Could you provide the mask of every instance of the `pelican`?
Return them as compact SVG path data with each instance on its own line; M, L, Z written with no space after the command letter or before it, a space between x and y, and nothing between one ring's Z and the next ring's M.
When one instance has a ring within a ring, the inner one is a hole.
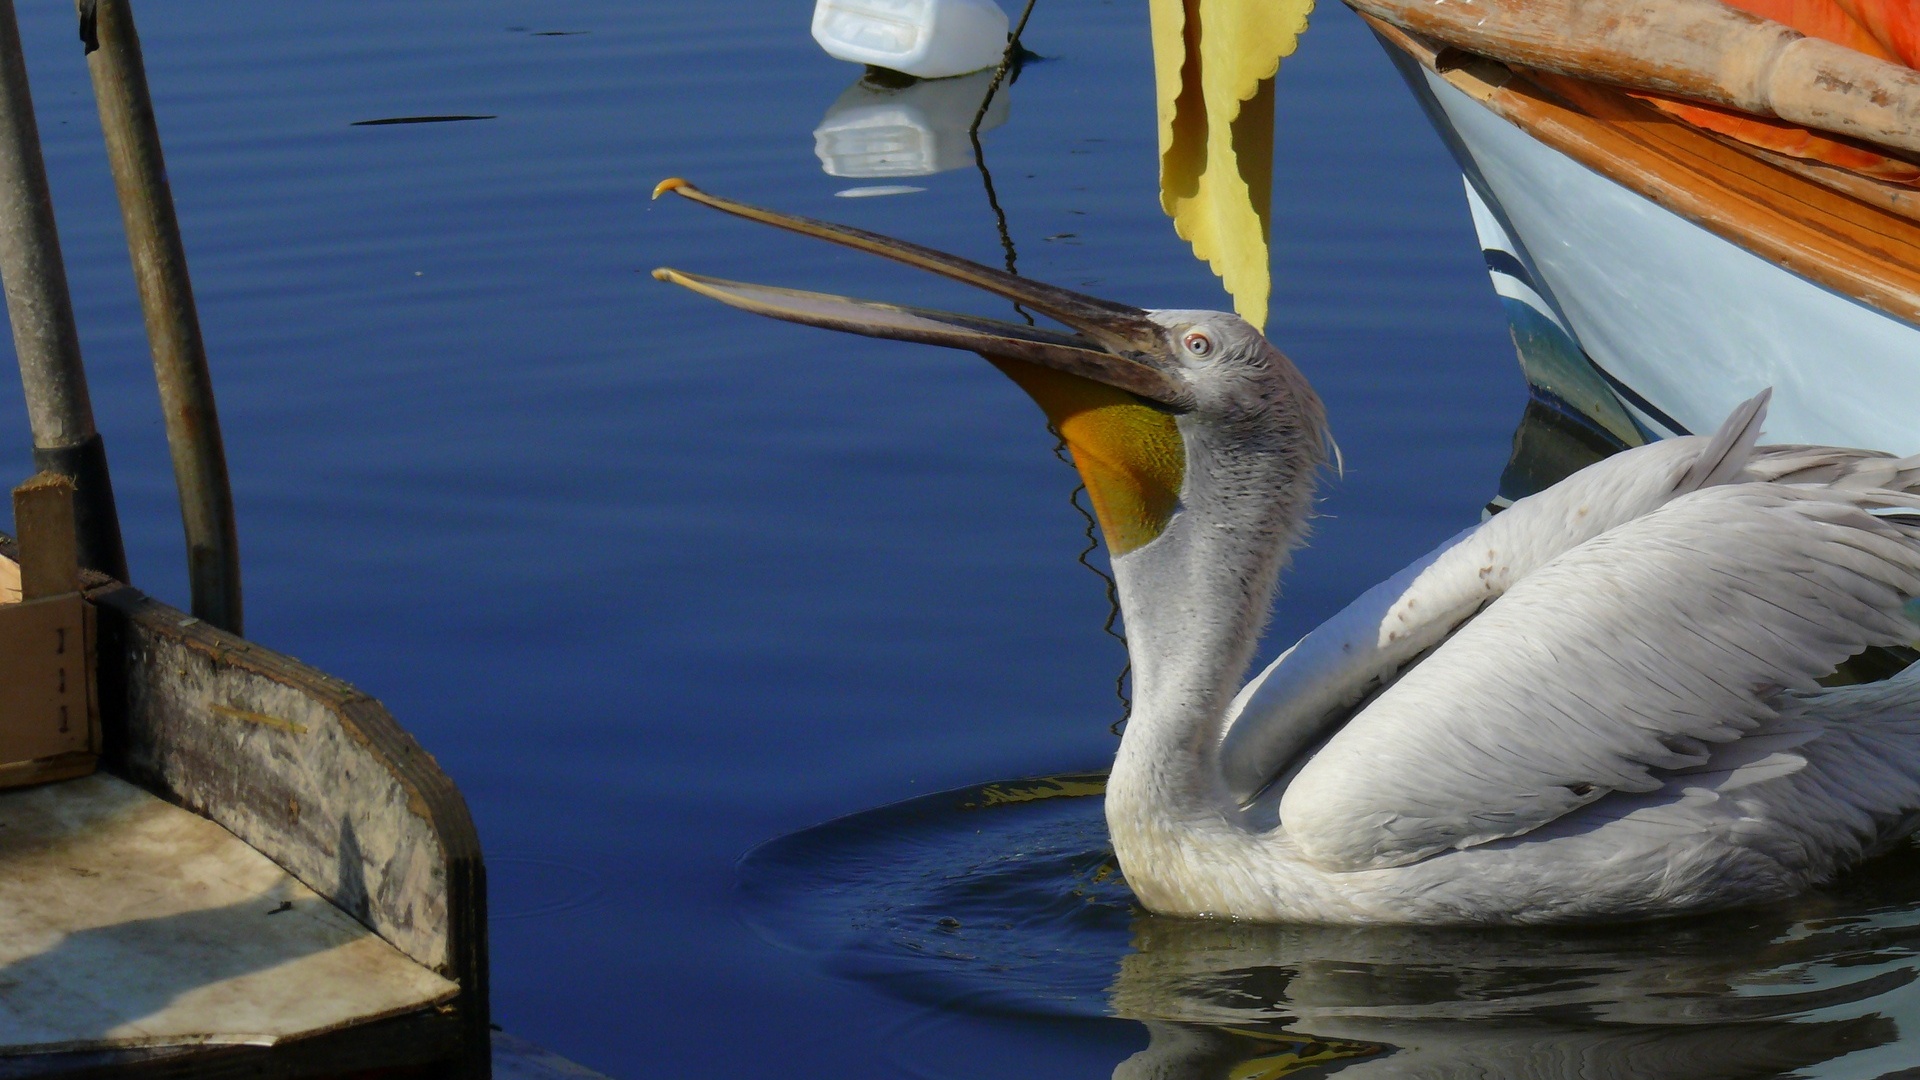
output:
M914 265L1012 299L1071 328L1069 332L657 269L654 276L751 312L832 329L978 351L1017 381L1043 408L1073 453L1109 547L1133 665L1134 707L1110 774L1104 808L1117 861L1137 899L1157 914L1340 924L1534 923L1639 919L1781 899L1820 884L1905 837L1920 821L1920 666L1881 682L1826 687L1821 680L1858 652L1913 642L1910 602L1920 591L1920 462L1830 446L1757 446L1769 394L1743 403L1713 435L1670 439L1610 457L1451 539L1317 628L1242 686L1286 560L1303 536L1329 445L1321 402L1295 366L1250 325L1224 312L1136 309L1013 276L902 240L726 201L674 178L655 191Z

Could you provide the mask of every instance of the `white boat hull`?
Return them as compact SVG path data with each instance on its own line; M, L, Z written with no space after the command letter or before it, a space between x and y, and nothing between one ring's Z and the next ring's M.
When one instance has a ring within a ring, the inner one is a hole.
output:
M1734 406L1765 386L1776 389L1767 426L1768 441L1863 446L1904 455L1920 452L1920 327L1808 280L1682 217L1537 140L1394 48L1387 48L1461 162L1476 225L1496 286L1508 311L1531 383L1587 412L1579 389L1606 386L1646 437L1712 430Z

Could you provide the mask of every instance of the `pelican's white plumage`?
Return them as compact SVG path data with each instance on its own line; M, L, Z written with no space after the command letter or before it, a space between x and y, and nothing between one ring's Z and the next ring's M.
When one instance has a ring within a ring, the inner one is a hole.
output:
M1781 898L1820 883L1906 836L1920 819L1920 665L1882 682L1828 689L1818 680L1867 647L1912 644L1920 563L1920 460L1831 447L1758 447L1768 394L1741 405L1714 436L1681 438L1622 452L1516 504L1373 589L1242 686L1289 552L1303 535L1326 445L1321 402L1291 362L1242 319L1215 311L1144 311L1045 285L888 237L733 203L670 179L659 187L722 210L895 259L991 290L1074 328L1059 331L659 270L656 275L738 307L791 321L983 352L1037 399L1072 449L1107 537L1133 665L1134 707L1107 784L1106 815L1119 865L1139 899L1160 913L1314 922L1535 922L1649 917Z
M1815 681L1861 649L1914 641L1904 604L1920 591L1920 513L1907 489L1920 479L1920 461L1826 447L1754 447L1766 409L1764 393L1738 410L1715 436L1669 440L1616 455L1470 529L1364 596L1282 655L1209 724L1202 709L1147 719L1200 744L1146 766L1124 749L1109 790L1109 819L1132 881L1157 911L1277 920L1348 922L1557 921L1645 917L1785 897L1819 883L1907 833L1920 806L1920 671L1875 684L1826 689ZM1168 815L1167 773L1188 773L1178 787L1213 787L1184 814Z

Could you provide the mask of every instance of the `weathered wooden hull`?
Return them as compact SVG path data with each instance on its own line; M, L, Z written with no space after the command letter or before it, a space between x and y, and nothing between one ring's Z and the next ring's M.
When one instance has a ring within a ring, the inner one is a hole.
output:
M1415 38L1376 22L1388 51L1462 165L1475 224L1533 386L1585 413L1625 441L1712 429L1734 405L1766 385L1776 388L1767 430L1770 441L1860 445L1908 455L1920 448L1920 241L1914 192L1739 148L1680 123L1616 90L1513 69Z
M490 1069L483 867L476 834L461 795L433 761L372 697L288 657L228 635L119 583L91 574L83 584L99 629L99 703L105 738L101 775L0 793L0 988L0 1075L333 1077L363 1074L485 1077ZM0 605L21 607L14 569L13 545L0 536Z

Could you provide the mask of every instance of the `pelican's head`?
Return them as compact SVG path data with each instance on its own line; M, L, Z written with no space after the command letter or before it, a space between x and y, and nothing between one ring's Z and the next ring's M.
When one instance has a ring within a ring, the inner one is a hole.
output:
M1322 406L1303 376L1257 329L1231 313L1187 310L1148 311L1051 286L880 234L769 211L709 195L676 178L656 187L655 198L669 191L726 212L904 262L1006 297L1072 328L1066 332L964 315L712 278L661 267L653 275L733 306L780 319L862 334L967 349L990 360L1035 399L1069 447L1115 559L1150 544L1166 532L1177 511L1202 488L1209 499L1258 510L1249 520L1268 519L1268 533L1295 536L1326 444Z

